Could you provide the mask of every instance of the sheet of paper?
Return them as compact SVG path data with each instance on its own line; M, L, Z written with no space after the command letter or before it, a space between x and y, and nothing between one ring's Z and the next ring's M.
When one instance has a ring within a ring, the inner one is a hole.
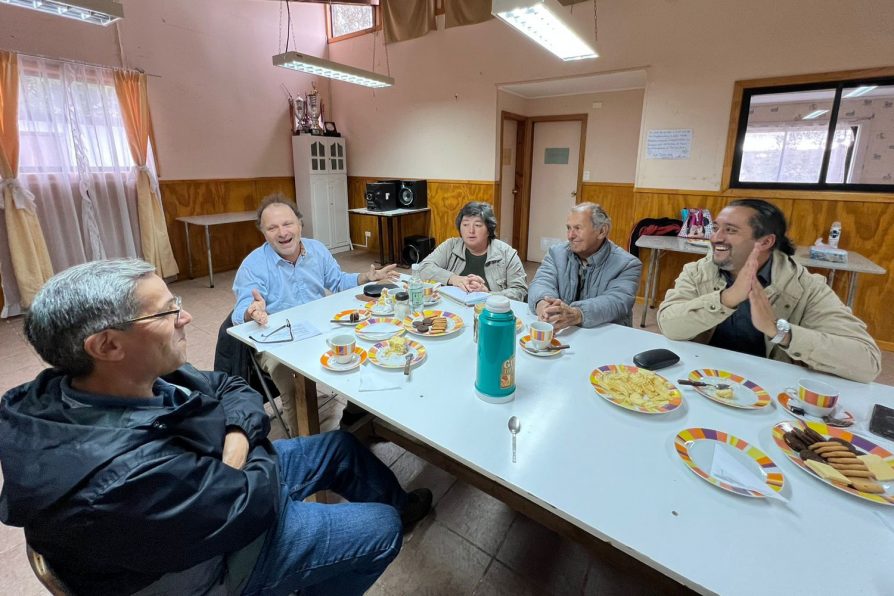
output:
M786 498L779 494L763 481L762 477L738 460L721 445L715 445L709 474L722 481L757 492L767 497L787 502Z
M266 342L280 342L278 343L265 343L254 341L255 348L259 353L283 344L288 343L289 335L289 330L284 327L279 329L273 327L274 330L268 331L261 330L250 335L254 338L261 338ZM322 334L318 328L308 321L290 321L291 325L292 341L298 341Z

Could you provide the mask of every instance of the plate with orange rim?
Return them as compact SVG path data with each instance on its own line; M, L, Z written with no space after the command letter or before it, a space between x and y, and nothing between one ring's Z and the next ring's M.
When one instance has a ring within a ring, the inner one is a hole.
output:
M772 401L769 393L756 383L734 373L723 370L711 369L698 369L690 372L688 376L690 381L699 381L711 384L727 384L732 392L731 397L722 397L717 394L717 390L714 386L692 387L698 393L711 400L731 407L743 409L758 409L769 405Z
M371 317L366 320L359 323L355 326L355 332L357 337L368 341L381 341L397 335L403 334L405 330L400 319L388 316L383 317Z
M682 405L682 395L678 388L662 376L648 370L628 365L604 365L593 370L590 376L590 380L596 392L607 401L625 409L646 414L664 414L675 410Z
M339 324L350 325L355 325L369 318L372 313L366 309L349 309L339 312L332 316L332 321ZM358 318L352 321L351 316L352 314L356 314Z
M412 354L410 365L414 366L424 360L426 356L426 350L424 346L418 342L407 338L400 338L403 342L394 337L393 339L379 342L369 348L369 354L370 362L383 368L400 369L405 367L407 354ZM396 349L396 346L400 346L400 350Z
M321 365L326 369L337 372L342 372L352 370L362 365L368 358L367 351L357 346L354 350L351 360L346 363L340 363L336 362L334 353L330 350L326 352L321 356L320 361Z
M450 312L438 310L430 310L426 309L422 311L414 313L410 316L404 318L402 323L404 328L411 333L422 336L433 337L437 337L449 335L458 332L463 328L464 324L463 320L460 316ZM419 332L412 322L425 318L435 318L437 317L444 317L447 322L447 326L445 330L440 332L435 332L430 329L426 332Z
M894 466L894 454L870 440L841 428L831 427L821 422L791 421L784 421L775 425L772 430L772 437L774 441L786 457L800 468L829 486L869 501L889 506L894 505L894 481L875 481L884 488L884 493L878 494L861 491L849 486L824 479L811 470L797 452L792 449L784 440L784 434L795 428L802 429L807 426L828 440L835 438L849 442L857 451L859 455L866 454L873 454L879 456L889 465Z
M784 477L782 472L768 455L756 447L741 439L725 432L704 428L690 428L679 432L674 439L676 452L690 470L706 481L726 491L749 497L765 498L764 494L748 487L734 484L730 481L716 477L710 472L715 449L725 449L728 456L736 459L739 464L750 471L777 494L784 488Z

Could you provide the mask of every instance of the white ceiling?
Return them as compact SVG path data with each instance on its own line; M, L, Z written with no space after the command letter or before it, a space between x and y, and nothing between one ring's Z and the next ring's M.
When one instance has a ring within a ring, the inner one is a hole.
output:
M534 99L557 96L576 95L589 93L619 91L633 89L646 88L646 71L641 69L628 71L595 74L557 79L502 84L497 87L501 90L528 99Z

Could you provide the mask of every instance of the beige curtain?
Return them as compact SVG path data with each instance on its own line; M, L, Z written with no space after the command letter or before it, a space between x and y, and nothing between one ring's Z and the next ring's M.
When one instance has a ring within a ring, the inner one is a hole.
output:
M13 277L18 289L20 308L27 308L42 285L53 275L53 271L44 237L36 215L33 194L23 187L17 179L19 155L18 114L18 95L19 89L17 55L11 52L0 50L0 208L4 213L5 226ZM7 279L5 285L12 285L13 280ZM5 270L7 276L11 273Z
M381 7L385 42L389 43L407 40L423 36L427 33L436 29L435 14L435 0L382 0Z
M165 279L178 274L179 270L173 255L161 202L160 191L156 177L147 166L148 143L151 129L146 76L140 72L115 70L115 86L133 160L137 165L137 200L141 245L144 259L154 265L158 274Z
M486 21L492 18L490 0L443 0L445 12L445 24L447 28L474 24Z

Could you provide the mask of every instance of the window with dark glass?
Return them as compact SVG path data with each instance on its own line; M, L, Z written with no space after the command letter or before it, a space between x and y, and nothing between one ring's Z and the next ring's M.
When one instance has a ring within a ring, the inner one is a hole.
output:
M894 78L844 81L744 89L729 186L736 188L838 190L894 192Z

